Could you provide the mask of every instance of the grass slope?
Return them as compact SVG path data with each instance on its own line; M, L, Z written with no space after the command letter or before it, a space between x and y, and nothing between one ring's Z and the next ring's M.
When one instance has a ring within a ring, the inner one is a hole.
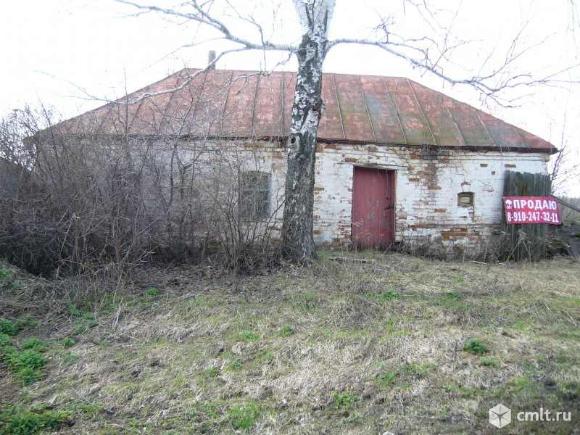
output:
M107 298L94 308L69 307L67 321L42 338L47 345L43 378L31 385L21 385L6 367L1 369L0 394L0 432L32 412L39 419L37 409L66 416L66 424L44 426L70 433L197 433L201 432L312 433L410 433L493 432L487 420L488 409L500 402L515 412L536 410L573 411L572 423L512 422L505 433L571 433L578 424L580 336L580 264L563 259L525 265L493 265L437 262L395 254L347 254L361 261L331 261L332 253L323 253L320 260L310 268L286 268L269 275L238 279L206 278L202 270L181 269L145 271L128 294ZM10 339L21 347L29 331Z

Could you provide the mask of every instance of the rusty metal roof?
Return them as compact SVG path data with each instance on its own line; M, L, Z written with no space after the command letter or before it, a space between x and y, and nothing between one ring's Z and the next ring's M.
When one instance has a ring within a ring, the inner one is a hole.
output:
M133 104L120 104L110 103L60 124L69 133L89 132L104 134L162 135L221 138L284 138L288 131L296 74L289 72L277 72L267 75L249 71L211 70L206 72L192 69L185 69L117 101L132 101L145 93L153 95ZM318 134L320 142L337 142L357 144L415 145L550 152L558 151L551 143L475 108L406 78L333 74L328 73L323 75L323 98L325 106Z

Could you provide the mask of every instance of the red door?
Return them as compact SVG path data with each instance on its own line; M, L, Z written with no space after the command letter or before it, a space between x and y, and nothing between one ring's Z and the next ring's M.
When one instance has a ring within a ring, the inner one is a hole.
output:
M374 247L387 248L394 242L394 202L395 198L394 171L390 171L372 168L354 167L352 213L352 238L355 246L361 248L370 248Z

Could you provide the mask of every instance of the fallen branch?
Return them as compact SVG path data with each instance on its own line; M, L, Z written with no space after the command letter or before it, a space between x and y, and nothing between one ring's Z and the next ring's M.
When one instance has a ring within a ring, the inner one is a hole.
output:
M335 261L341 263L351 262L352 263L376 263L376 261L371 259L358 258L348 257L331 257L329 258L331 261Z

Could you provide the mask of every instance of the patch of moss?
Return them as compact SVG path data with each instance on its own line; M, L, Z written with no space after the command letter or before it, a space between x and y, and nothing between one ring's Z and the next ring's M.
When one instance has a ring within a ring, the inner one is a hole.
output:
M67 352L62 356L62 361L65 366L69 366L74 364L79 360L79 356L76 354L72 352Z
M220 373L220 369L217 367L209 367L202 372L202 380L206 381L209 380L214 379L218 377Z
M292 297L295 307L301 310L301 311L310 312L317 308L319 301L319 295L313 292L305 292L296 294Z
M451 395L459 396L463 398L472 398L477 396L479 392L477 389L460 385L453 383L443 385L443 389L447 392L453 394Z
M74 326L73 333L75 335L79 335L84 333L98 324L93 313L87 310L82 309L71 303L68 307L69 314L76 319Z
M347 392L337 392L333 394L332 399L332 406L338 410L347 411L353 408L356 403L360 400L358 396L351 392L345 391Z
M434 365L430 363L407 363L400 368L400 374L418 378L425 378L434 367Z
M290 325L284 325L279 331L279 336L282 337L289 337L295 334L295 329Z
M17 319L13 321L5 318L0 318L0 333L2 333L10 336L14 336L18 335L22 331L37 326L38 322L34 319L29 316L25 316Z
M2 349L5 347L10 346L12 345L12 341L10 336L4 333L0 333L0 357L2 354Z
M20 347L24 350L34 350L38 352L44 352L48 349L48 345L43 341L35 337L30 337L23 341Z
M43 373L43 369L46 363L46 358L40 353L46 351L47 347L43 342L35 338L31 338L26 340L20 349L14 344L9 336L5 334L0 334L0 357L14 375L22 384L27 385L33 383L42 378Z
M260 414L260 408L256 402L249 402L243 404L232 406L227 412L227 419L235 430L249 430L254 426Z
M191 413L191 417L198 430L203 433L212 432L218 432L217 428L221 424L224 417L223 404L217 401L203 401L195 404Z
M518 393L523 392L530 389L534 386L534 382L530 378L526 376L519 376L509 380L508 387L512 393Z
M12 272L8 269L1 267L0 268L0 280L4 280L9 278L12 276Z
M76 340L74 338L70 337L67 337L63 339L62 342L63 347L68 348L69 348L75 345L76 344Z
M399 299L400 295L397 291L393 290L388 290L374 295L374 299L375 299L381 302L388 302Z
M498 359L492 356L482 356L480 359L480 364L485 367L497 368L501 365Z
M244 331L240 331L239 335L238 335L240 340L246 342L255 342L259 340L260 336L256 333L250 330L242 330Z
M234 358L227 364L226 369L229 371L236 371L240 370L243 366L243 362L238 358Z
M161 293L159 289L155 287L150 287L145 290L144 295L149 298L154 298L158 297Z
M399 324L393 319L388 319L385 324L385 331L386 335L390 337L401 336L405 336L410 334L410 330L406 328L401 328L397 326Z
M21 407L9 406L0 410L0 434L24 435L35 434L44 431L55 431L59 429L64 425L72 424L72 415L69 411L59 410L51 410L44 407L38 407L28 410Z
M527 320L518 320L513 323L512 328L518 331L523 332L527 332L531 330L532 326Z
M457 311L465 311L469 307L465 303L461 294L455 291L450 291L440 295L437 299L437 305L450 310Z
M480 340L475 338L470 338L472 339L467 340L463 348L464 351L475 355L480 355L485 354L489 352L489 348L484 342Z
M398 374L394 371L388 371L380 374L378 376L376 381L379 386L383 388L390 388L395 382Z
M16 376L24 385L28 385L41 379L43 374L42 371L46 363L45 357L39 352L35 350L30 349L28 350L15 350L9 353L5 358L7 364Z
M104 408L102 404L83 401L74 402L66 408L69 409L75 414L81 414L90 418L96 417L104 411Z
M4 318L0 318L0 333L5 334L10 336L14 336L18 334L18 329L15 324L15 323L9 320Z

